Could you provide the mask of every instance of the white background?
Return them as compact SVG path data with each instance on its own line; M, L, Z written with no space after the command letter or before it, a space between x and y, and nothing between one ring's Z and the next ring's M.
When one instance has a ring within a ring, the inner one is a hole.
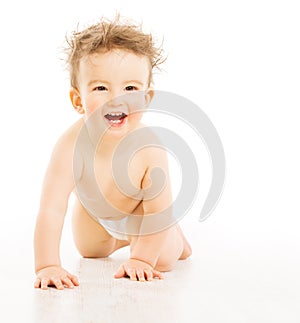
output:
M94 22L101 16L113 17L116 11L143 24L146 30L154 33L158 40L164 39L164 46L168 59L162 72L156 75L156 89L168 90L189 98L205 111L219 132L226 153L227 169L225 190L216 210L208 220L202 223L196 221L208 187L209 161L200 139L187 131L191 145L199 150L198 161L206 168L199 170L203 177L197 201L185 220L194 222L194 228L200 232L210 232L209 239L215 241L217 246L224 244L239 252L240 257L247 263L249 256L260 268L262 260L270 265L265 277L275 285L279 275L281 281L288 280L283 291L292 305L300 284L299 279L300 260L299 211L300 156L299 151L300 130L299 126L300 46L299 42L300 14L297 1L172 1L72 1L48 2L29 0L7 2L0 7L1 56L0 63L1 101L1 215L0 220L1 236L1 280L27 281L29 287L34 280L33 267L32 238L43 176L53 145L61 133L78 118L69 101L68 94L69 89L68 76L60 59L65 34L74 30L79 22L81 27ZM288 322L300 320L300 315L292 306ZM65 242L69 249L75 254L71 243ZM20 263L20 259L26 259L26 263Z

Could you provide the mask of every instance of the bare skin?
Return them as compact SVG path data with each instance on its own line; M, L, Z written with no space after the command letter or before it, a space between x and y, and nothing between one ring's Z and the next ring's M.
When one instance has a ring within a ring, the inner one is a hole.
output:
M44 289L53 284L58 290L65 287L72 288L79 285L78 278L62 268L59 252L59 248L64 219L68 206L68 200L71 193L75 193L75 185L73 175L73 154L78 134L88 117L98 108L104 106L108 111L127 111L127 117L119 125L111 124L97 152L95 160L95 171L97 182L105 198L121 211L130 214L141 214L145 216L160 212L169 206L172 202L170 183L168 176L163 190L155 198L148 200L137 200L119 191L113 179L111 163L115 148L123 137L135 129L143 126L140 121L142 115L136 114L131 114L133 101L119 100L121 94L138 91L144 95L135 98L134 105L147 106L152 99L153 91L148 85L149 71L149 65L146 58L121 50L94 55L88 59L83 59L80 65L78 78L79 82L78 88L71 90L70 95L73 107L84 116L62 135L55 146L44 180L39 213L37 219L35 233L35 260L36 276L35 287ZM106 257L122 247L130 246L130 258L119 267L113 277L117 278L128 277L132 280L149 281L155 278L163 279L162 272L172 270L177 260L189 257L191 253L191 248L178 224L172 226L162 231L147 235L128 236L128 240L121 240L112 236L84 206L76 199L73 211L73 231L75 244L80 254L84 257L93 258ZM166 154L162 149L152 148L143 149L132 158L128 168L128 175L135 187L142 190L146 189L151 185L150 172L153 167L160 167L168 175L168 164Z

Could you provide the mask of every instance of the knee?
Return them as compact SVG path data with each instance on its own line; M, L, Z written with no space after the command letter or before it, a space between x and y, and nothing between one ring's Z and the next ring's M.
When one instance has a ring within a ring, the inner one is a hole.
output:
M110 256L112 252L107 250L78 250L79 254L84 258L104 258Z
M167 261L163 259L159 259L155 267L155 270L157 270L161 272L168 272L173 270L175 265L175 263L176 262L172 263L169 261Z
M77 249L80 255L85 258L104 258L109 256L113 253L114 249L114 243L111 242L113 241L104 241L103 243L87 245L88 244L84 244L78 245L77 243Z

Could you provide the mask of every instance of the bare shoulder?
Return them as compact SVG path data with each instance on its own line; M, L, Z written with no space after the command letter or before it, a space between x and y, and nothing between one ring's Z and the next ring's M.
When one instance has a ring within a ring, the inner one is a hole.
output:
M167 150L158 134L151 128L151 127L144 126L139 129L143 129L142 136L145 138L142 138L141 142L140 157L143 163L146 168L157 167L167 167L168 162L167 155Z
M71 179L73 177L72 173L72 169L74 149L77 137L80 130L84 122L84 121L80 119L76 122L61 135L58 139L53 149L48 167L48 173L53 177L62 176L65 178L67 177Z
M54 214L64 214L67 206L68 198L73 189L74 185L72 165L73 161L73 155L74 145L76 141L77 135L81 128L83 121L80 120L74 124L60 136L55 145L45 174L42 193L41 197L40 212L50 212Z
M171 204L172 200L171 186L170 179L168 157L168 150L164 145L164 141L160 134L155 131L150 127L146 127L144 134L146 138L141 139L141 143L145 142L145 146L141 146L139 153L140 164L143 166L144 174L140 186L143 190L143 207L146 214L156 213L161 211Z
M66 155L70 155L70 157L73 156L73 153L76 141L81 128L84 123L85 122L81 119L78 120L62 134L58 139L55 145L53 152L53 157L59 157L62 159L66 158Z
M168 160L167 151L158 135L149 127L140 127L138 133L139 135L136 139L139 143L135 143L135 147L138 146L138 148L132 157L129 166L129 174L136 174L131 176L133 178L137 176L140 182L140 187L148 186L151 182L150 175L153 169L157 168L156 172L158 175L157 169L160 169L168 178Z

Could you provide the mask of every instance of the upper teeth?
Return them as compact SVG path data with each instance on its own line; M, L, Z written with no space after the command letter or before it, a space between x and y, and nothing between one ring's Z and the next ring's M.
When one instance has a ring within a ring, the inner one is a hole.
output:
M120 116L124 113L120 112L111 112L107 114L110 114L108 115L115 116Z

